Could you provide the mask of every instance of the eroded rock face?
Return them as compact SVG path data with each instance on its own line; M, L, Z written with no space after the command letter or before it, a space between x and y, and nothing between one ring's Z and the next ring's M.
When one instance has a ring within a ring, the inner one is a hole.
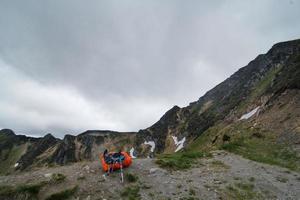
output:
M59 143L57 148L53 155L52 156L52 162L60 164L65 164L69 162L74 162L76 161L75 152L76 148L75 147L75 143L74 141L76 137L71 135L66 135L63 140L63 141Z
M63 164L85 160L95 160L99 159L99 154L105 151L105 149L109 149L111 151L120 151L118 150L129 151L134 144L134 140L137 133L122 133L110 131L94 131L87 131L77 136L66 135L62 142L58 146L56 150L52 156L52 161L59 164Z
M48 134L44 136L44 137L37 140L29 146L26 152L18 161L19 165L18 164L18 169L22 169L21 170L26 168L33 164L37 157L44 153L47 150L58 144L60 141L52 135L50 134Z
M1 130L0 131L0 174L4 174L12 172L18 167L20 167L20 165L18 162L20 158L24 155L28 148L28 146L35 144L38 140L37 138L26 137L25 135L17 135L11 130L7 129L3 129Z

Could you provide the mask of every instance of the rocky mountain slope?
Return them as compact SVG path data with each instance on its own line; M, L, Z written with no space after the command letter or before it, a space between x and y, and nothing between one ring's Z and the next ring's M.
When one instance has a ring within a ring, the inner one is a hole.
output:
M299 118L299 101L300 75L300 40L295 40L276 44L265 54L260 55L252 61L246 66L240 69L230 77L208 92L197 101L190 104L189 106L182 108L175 106L170 110L156 123L152 126L144 130L139 131L137 135L137 146L146 138L153 141L157 144L156 153L172 153L176 148L173 139L175 135L179 141L186 137L185 146L193 141L204 133L205 131L219 123L223 123L227 124L234 123L240 119L242 115L251 111L257 108L262 117L256 121L265 120L261 123L257 123L257 126L261 126L278 134L285 133L285 139L291 138L289 142L296 143L300 143ZM280 121L284 121L285 127L278 126ZM276 103L280 103L279 109ZM274 118L269 120L265 118ZM285 118L288 113L289 117Z
M175 106L167 112L160 120L150 127L134 133L121 133L110 131L88 131L77 136L67 135L62 140L55 138L49 134L41 138L32 138L24 136L16 135L11 131L6 129L0 131L0 147L1 173L7 173L17 170L21 170L41 166L48 166L86 160L96 160L100 152L107 148L113 151L120 149L133 152L137 157L145 157L163 153L173 153L179 151L183 148L192 151L202 151L214 149L225 148L235 153L246 154L238 147L256 144L264 145L282 145L292 147L296 152L300 152L300 100L300 39L276 44L265 54L260 55L240 70L208 92L198 100L183 108ZM267 149L261 149L263 153Z
M100 152L102 152L106 149L111 149L112 151L116 151L120 149L124 149L124 151L130 151L133 145L136 133L131 133L107 131L92 131L94 130L87 131L76 136L70 135L66 135L62 140L56 138L50 134L48 134L41 138L37 138L27 137L23 135L16 135L12 130L6 129L0 130L0 171L2 174L12 172L16 170L22 170L34 167L51 166L58 164L62 165L68 163L86 160L97 160Z

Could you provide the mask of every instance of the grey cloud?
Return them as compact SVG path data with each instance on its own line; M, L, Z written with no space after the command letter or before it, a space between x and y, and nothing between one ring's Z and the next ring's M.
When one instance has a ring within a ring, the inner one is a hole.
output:
M208 1L106 1L54 0L42 1L32 0L24 1L2 0L0 4L0 57L11 70L2 71L2 76L8 76L7 84L13 90L19 82L13 77L20 76L39 88L33 88L30 94L40 98L21 101L24 97L8 92L4 94L12 98L8 101L0 100L0 112L12 106L18 108L15 115L9 114L0 114L0 126L13 128L20 126L19 130L39 132L56 132L60 134L69 131L78 131L90 128L125 130L135 130L149 126L174 104L184 106L197 99L209 89L243 66L260 53L264 53L275 42L292 39L299 37L300 29L298 25L300 3L295 1ZM63 104L69 102L64 99L53 101L52 97L62 93L66 99L83 99L84 105L88 105L87 114L79 115L80 106L74 105L75 111L65 110ZM39 123L22 123L23 113L28 119L35 119L31 112L39 113ZM63 88L59 91L51 90L54 88Z

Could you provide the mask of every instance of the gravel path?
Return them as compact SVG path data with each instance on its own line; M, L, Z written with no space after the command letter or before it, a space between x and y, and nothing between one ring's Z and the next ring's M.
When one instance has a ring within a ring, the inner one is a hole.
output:
M153 159L135 159L131 167L124 170L125 174L131 173L136 175L139 179L134 183L120 183L119 174L117 173L110 175L106 180L102 177L102 173L99 162L82 162L60 167L49 168L45 168L8 176L0 176L0 185L12 185L24 183L35 183L50 180L50 174L59 173L66 175L66 180L58 184L49 184L45 186L39 194L39 199L43 199L53 193L78 185L79 189L74 199L84 199L88 200L105 199L121 199L121 193L128 187L133 188L138 186L141 199L232 199L234 194L239 191L245 194L247 198L254 199L300 199L300 173L291 171L280 167L263 164L248 160L236 155L222 151L215 151L211 159L201 159L193 168L183 171L169 171L158 167L155 163Z

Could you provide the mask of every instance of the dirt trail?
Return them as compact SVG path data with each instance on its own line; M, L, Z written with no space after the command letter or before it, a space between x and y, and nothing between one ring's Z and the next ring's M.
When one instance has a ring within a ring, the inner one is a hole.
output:
M300 199L300 173L290 171L286 169L250 161L239 156L222 151L217 151L213 153L213 158L200 160L199 163L189 170L181 171L169 171L158 167L155 163L153 159L136 159L131 167L125 170L125 174L128 173L134 174L138 177L138 181L134 183L125 182L121 185L118 173L113 174L104 180L99 162L83 162L61 167L39 169L31 172L24 172L19 174L6 176L0 176L0 185L11 185L25 183L35 183L49 180L49 174L56 173L61 173L66 176L66 180L58 184L52 184L45 186L39 194L39 198L43 199L53 193L78 185L80 188L73 199L84 199L88 200L105 199L121 199L121 193L127 187L134 188L138 185L141 199L232 199L241 193L247 198L252 199Z

